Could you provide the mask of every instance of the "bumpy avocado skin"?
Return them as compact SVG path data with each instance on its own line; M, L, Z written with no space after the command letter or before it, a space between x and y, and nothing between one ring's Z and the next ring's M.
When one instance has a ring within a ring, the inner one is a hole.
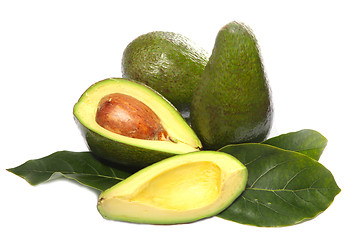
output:
M208 53L189 39L183 35L171 32L155 31L140 36L131 42L124 51L122 59L122 69L123 77L135 80L144 83L157 91L173 104L186 119L189 112L193 92L197 84L200 79L208 60Z
M218 149L228 144L248 142L259 142L265 139L272 125L273 113L270 90L264 70L257 42L254 36L249 28L243 24L236 22L231 22L223 27L219 32L216 39L212 54L192 99L191 112L191 123L193 128L202 142L205 149Z

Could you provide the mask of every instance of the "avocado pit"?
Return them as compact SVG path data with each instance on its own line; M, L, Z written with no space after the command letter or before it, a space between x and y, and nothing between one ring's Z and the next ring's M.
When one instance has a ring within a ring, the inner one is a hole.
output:
M102 98L99 103L96 114L96 122L102 127L112 132L125 136L139 139L152 140L159 140L164 141L168 140L168 134L162 125L159 117L154 112L154 111L142 102L131 96L120 93L112 93Z

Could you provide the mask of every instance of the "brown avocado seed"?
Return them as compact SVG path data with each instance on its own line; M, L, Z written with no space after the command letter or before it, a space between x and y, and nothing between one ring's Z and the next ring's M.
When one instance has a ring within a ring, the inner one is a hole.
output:
M99 103L96 115L96 122L102 127L112 132L125 136L139 139L154 140L161 140L163 141L168 140L168 135L166 131L163 127L158 116L146 105L142 102L131 96L119 93L113 93L102 98Z

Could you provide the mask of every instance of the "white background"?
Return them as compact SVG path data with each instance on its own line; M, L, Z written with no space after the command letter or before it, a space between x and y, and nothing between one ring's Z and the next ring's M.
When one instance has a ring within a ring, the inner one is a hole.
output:
M360 213L357 200L359 179L357 175L360 160L358 142L359 132L359 42L359 8L354 1L195 1L136 1L84 1L14 0L0 2L0 32L1 125L0 195L1 217L0 238L17 239L28 237L32 239L183 239L241 239L288 239L343 238L351 230L359 228L355 217ZM251 27L257 37L273 94L275 117L271 136L307 128L315 129L328 138L329 143L320 161L332 172L342 191L329 208L315 219L296 226L277 228L260 228L238 224L215 217L189 224L166 226L143 225L104 220L96 210L97 197L98 193L68 180L57 180L34 187L5 169L17 166L28 160L43 157L59 150L86 151L86 146L73 120L72 107L86 88L95 82L110 77L120 77L122 52L128 43L141 34L156 30L171 31L184 34L211 52L217 32L224 25L233 20L242 21Z

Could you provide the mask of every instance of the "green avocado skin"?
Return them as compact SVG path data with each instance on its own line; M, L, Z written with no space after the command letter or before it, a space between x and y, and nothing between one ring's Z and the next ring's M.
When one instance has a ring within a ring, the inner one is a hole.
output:
M195 91L191 107L191 123L193 128L202 142L204 149L218 149L228 144L250 142L259 142L265 139L272 125L273 113L271 98L271 94L263 66L262 61L256 39L249 28L242 23L232 22L223 27L219 32L216 39L212 54Z
M208 60L208 53L189 39L183 35L171 32L155 31L140 36L135 39L125 48L122 59L122 69L123 77L135 80L144 83L157 91L161 94L176 107L179 112L184 116L189 113L193 91L196 87L200 79Z
M145 167L161 160L175 155L175 154L137 147L123 143L112 140L101 135L89 129L79 122L75 116L75 121L79 128L81 133L85 139L89 149L90 149L93 154L107 162L109 162L118 167L129 167L135 170Z

